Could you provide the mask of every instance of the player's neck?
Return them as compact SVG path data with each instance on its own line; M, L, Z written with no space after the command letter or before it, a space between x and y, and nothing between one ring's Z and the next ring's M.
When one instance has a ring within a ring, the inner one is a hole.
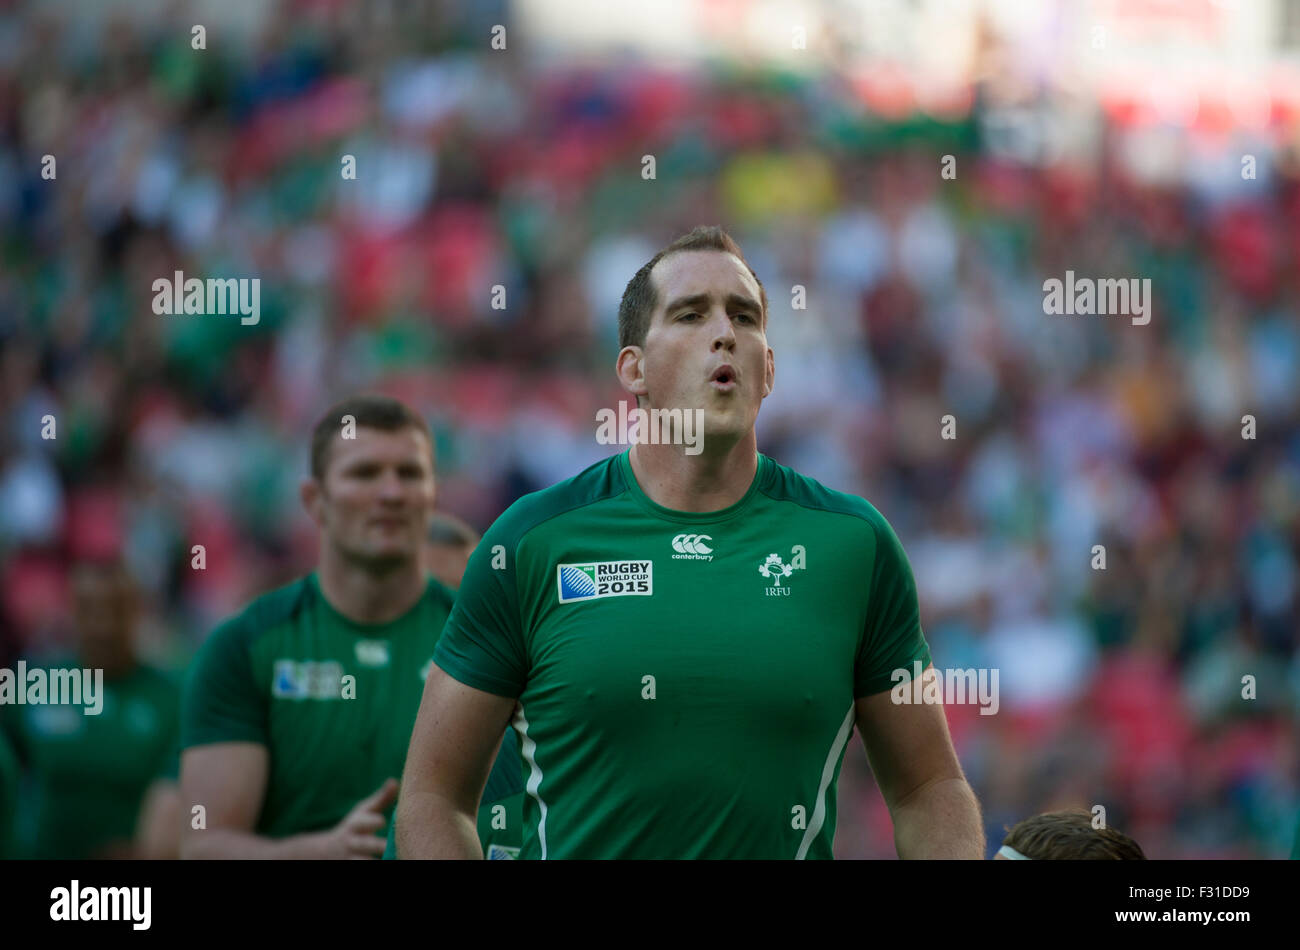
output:
M427 587L427 580L416 558L383 571L369 570L346 559L326 544L322 550L317 572L322 594L335 610L356 623L382 624L402 616L419 600Z
M705 451L697 455L687 455L681 445L638 443L630 449L629 460L640 489L655 503L673 510L687 512L708 512L722 510L738 502L749 491L757 470L756 434L751 431L735 443L718 451Z

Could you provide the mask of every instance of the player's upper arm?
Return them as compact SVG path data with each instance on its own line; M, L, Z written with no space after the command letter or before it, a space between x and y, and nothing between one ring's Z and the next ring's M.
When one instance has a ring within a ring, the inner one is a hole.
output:
M530 672L520 605L519 539L513 522L514 507L488 529L470 558L454 605L436 645L406 760L403 792L432 793L454 804L458 811L472 816L476 812L502 737Z
M930 664L931 656L921 628L918 595L912 570L898 537L886 520L873 509L869 519L872 529L870 545L871 574L867 581L866 617L856 656L854 675L854 698L858 699L889 690L898 680L896 670L905 669L909 677Z
M263 804L269 771L267 691L258 686L247 647L250 630L237 619L216 629L200 647L187 677L181 697L180 778L183 828L182 853L188 851L195 842L197 815L202 814L205 828L253 832Z
M962 776L941 704L895 704L892 689L903 677L909 680L920 670L926 678L934 675L929 648L921 627L918 595L912 570L897 534L883 517L873 510L869 519L874 531L866 622L857 657L854 676L855 719L878 784L892 812L907 796L929 782Z
M249 652L250 629L237 620L220 626L202 644L187 675L181 697L180 745L182 749L209 743L250 742L268 746L268 687L258 683Z
M521 607L520 587L527 585L521 579L519 544L511 519L513 508L490 527L470 558L452 609L434 650L434 664L464 685L500 696L519 697L526 685L530 666Z
M181 759L181 796L185 833L182 838L182 853L186 852L204 830L222 829L249 832L254 830L263 804L269 767L269 754L266 747L257 743L230 742L202 745L185 750ZM203 820L199 828L195 828L199 814Z
M432 793L453 803L457 810L472 816L476 811L505 730L513 713L516 701L512 698L483 691L467 685L450 676L435 663L430 669L409 747L403 778L403 792Z
M891 813L913 792L930 782L951 778L962 778L963 774L952 743L942 705L937 703L895 703L889 690L855 700L856 723L878 784ZM936 675L932 666L927 666L922 681Z

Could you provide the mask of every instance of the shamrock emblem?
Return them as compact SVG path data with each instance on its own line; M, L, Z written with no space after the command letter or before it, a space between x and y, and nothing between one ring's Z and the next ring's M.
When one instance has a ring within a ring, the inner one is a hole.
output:
M780 577L789 577L793 572L793 568L789 565L784 564L780 556L776 552L768 555L765 561L758 569L760 574L766 578L772 578L776 587L780 587Z

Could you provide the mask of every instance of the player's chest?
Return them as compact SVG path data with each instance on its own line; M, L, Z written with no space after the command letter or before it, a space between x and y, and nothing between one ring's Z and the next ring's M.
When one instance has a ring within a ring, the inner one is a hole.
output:
M758 523L585 539L557 551L548 565L534 565L529 589L534 592L525 612L530 663L539 682L604 685L668 673L676 682L690 681L715 690L763 688L783 684L811 690L850 676L864 619L866 579L833 551L797 529Z
M33 755L41 770L54 775L95 774L119 776L147 770L155 764L168 723L164 711L147 696L124 693L106 687L101 700L101 712L89 717L79 705L38 705L26 707L24 724Z
M294 635L259 645L255 659L260 687L266 697L272 722L292 722L300 720L330 728L331 721L356 722L384 713L417 708L431 660L436 630L421 638L372 638L305 627Z

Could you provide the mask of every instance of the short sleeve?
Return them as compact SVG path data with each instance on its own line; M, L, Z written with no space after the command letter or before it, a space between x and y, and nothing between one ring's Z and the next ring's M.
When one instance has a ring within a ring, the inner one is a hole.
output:
M866 621L855 664L854 699L886 691L898 683L892 675L895 670L904 669L911 675L918 660L922 670L930 664L930 652L921 628L917 593L912 569L896 533L884 518L873 512L876 516L871 522L875 531L876 541Z
M452 610L435 648L434 662L449 675L470 687L509 698L518 698L526 684L528 666L520 622L515 544L508 543L500 518L486 534L470 558Z
M200 648L193 662L182 693L180 748L185 748L218 742L245 741L269 745L267 721L267 698L256 684L243 628L236 621L223 625L213 632Z

